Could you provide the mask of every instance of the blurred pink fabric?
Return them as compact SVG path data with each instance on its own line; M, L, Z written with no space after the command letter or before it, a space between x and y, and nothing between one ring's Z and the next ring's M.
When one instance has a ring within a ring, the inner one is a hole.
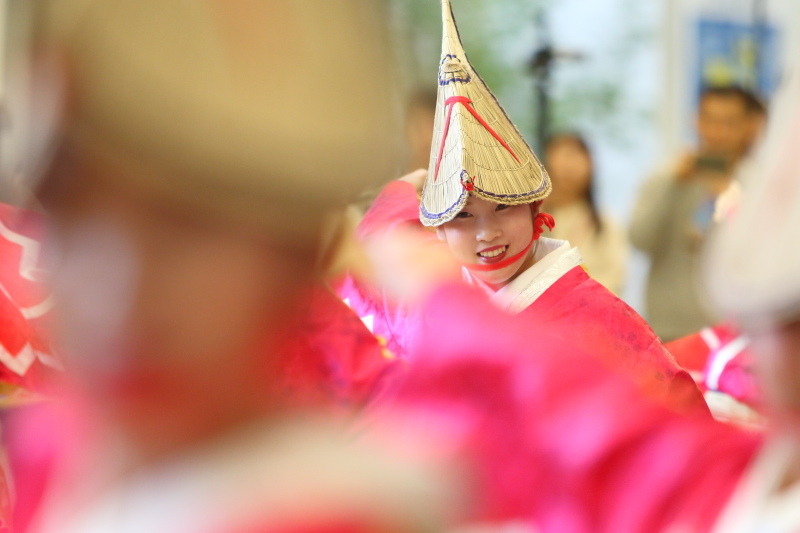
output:
M29 391L44 392L53 386L60 375L61 362L51 348L45 327L50 309L48 294L43 284L43 272L39 263L40 246L44 233L44 219L36 213L0 203L0 285L3 289L0 293L0 381L21 386Z
M413 351L414 364L398 398L405 417L421 420L457 418L462 428L459 445L474 467L472 521L532 520L541 531L563 533L657 531L708 531L761 443L759 438L700 415L682 416L645 398L627 378L612 372L576 347L564 344L559 336L570 333L545 324L533 324L522 317L509 317L491 308L483 296L463 287L448 287L434 294L424 312L429 319Z
M370 404L381 392L394 373L402 370L397 361L387 357L384 348L352 311L327 288L320 286L310 288L305 299L297 304L302 311L300 320L291 331L286 331L281 344L279 369L283 396L288 408L295 410L309 409L313 412L327 411L334 416L347 415ZM58 404L29 407L5 416L5 432L10 460L16 483L17 504L14 511L18 531L23 532L40 509L54 475L70 466L84 452L88 432L80 413L71 408L76 407L68 403L67 407ZM274 353L265 353L263 357L276 357Z

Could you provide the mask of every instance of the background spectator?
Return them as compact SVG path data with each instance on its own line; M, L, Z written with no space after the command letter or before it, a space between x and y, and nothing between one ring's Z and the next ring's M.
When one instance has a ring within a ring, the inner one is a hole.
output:
M542 208L553 215L557 223L552 233L554 238L568 241L579 249L591 276L617 295L621 293L624 284L628 249L627 236L621 227L598 210L595 191L594 164L587 142L578 134L565 133L554 136L548 141L545 151L546 166L553 182L553 190Z
M757 137L765 115L764 107L754 95L736 86L706 88L701 95L696 123L698 138L698 147L683 154L671 167L647 181L640 192L631 223L631 242L648 255L651 263L646 292L646 316L657 333L667 341L689 334L714 323L696 280L698 260L712 220L716 199L730 184L734 173Z

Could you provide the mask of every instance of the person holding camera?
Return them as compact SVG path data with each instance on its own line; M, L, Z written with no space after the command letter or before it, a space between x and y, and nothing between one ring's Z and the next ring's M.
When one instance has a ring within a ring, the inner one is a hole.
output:
M707 309L696 279L698 263L704 243L712 222L716 200L732 181L734 173L758 136L766 114L764 106L754 94L737 86L709 87L701 93L696 123L698 139L698 148L683 154L667 171L655 176L644 184L636 204L631 222L630 236L632 244L650 257L650 269L646 291L646 317L658 335L666 341L677 339L715 323Z

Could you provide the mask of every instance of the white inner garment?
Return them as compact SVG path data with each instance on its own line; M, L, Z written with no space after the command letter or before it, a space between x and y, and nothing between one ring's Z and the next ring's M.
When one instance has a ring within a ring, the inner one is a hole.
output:
M535 245L534 255L535 263L508 284L495 292L484 283L471 275L466 268L462 269L464 279L469 283L486 291L490 296L490 301L498 307L515 314L525 309L560 278L570 270L583 262L580 252L566 241L547 238L540 238Z

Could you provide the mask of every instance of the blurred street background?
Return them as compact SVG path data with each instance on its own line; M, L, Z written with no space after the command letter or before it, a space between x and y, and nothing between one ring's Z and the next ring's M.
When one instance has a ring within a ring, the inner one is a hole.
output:
M598 208L626 227L641 183L696 141L694 119L702 86L736 84L753 91L767 102L780 80L780 64L790 45L793 29L786 26L794 0L453 0L467 54L536 152L542 157L542 138L561 131L578 131L586 138L593 151ZM393 0L394 19L398 25L402 49L410 53L402 57L410 90L431 88L431 80L435 79L441 39L438 2L430 0ZM630 257L622 297L642 312L647 260L634 250Z

